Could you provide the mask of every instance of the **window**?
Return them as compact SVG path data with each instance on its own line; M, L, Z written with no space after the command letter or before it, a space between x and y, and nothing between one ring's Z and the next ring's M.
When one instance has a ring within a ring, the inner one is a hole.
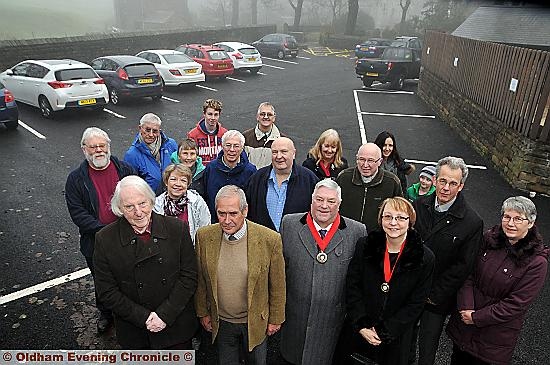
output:
M105 59L103 65L103 69L109 71L117 71L119 67L117 63L111 60Z
M23 63L16 66L12 69L14 75L19 76L27 76L27 68L31 65L28 63Z
M165 59L167 63L182 63L193 62L193 60L186 55L182 54L168 54L164 55L164 59Z
M129 65L124 68L126 71L129 77L138 77L155 75L158 73L157 72L154 66L150 64L135 64L133 65Z
M277 37L274 35L269 35L265 36L262 40L264 42L273 42L277 40Z
M74 69L60 70L55 72L55 76L56 80L61 81L75 80L86 79L91 79L99 77L92 69L88 68L82 68L78 69Z
M225 52L226 51L221 51L211 50L213 51L208 51L208 53L211 59L214 60L221 60L229 58Z
M99 59L95 60L94 60L91 65L94 70L102 70L103 60Z
M253 55L258 53L256 49L254 48L242 48L238 50L241 53L245 55Z
M48 69L39 65L33 64L31 64L27 69L27 75L28 77L37 78L43 78L49 71Z

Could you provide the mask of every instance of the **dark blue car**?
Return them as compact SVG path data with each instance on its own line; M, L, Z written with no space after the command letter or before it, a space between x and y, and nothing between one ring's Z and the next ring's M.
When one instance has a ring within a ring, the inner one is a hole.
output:
M382 54L386 47L390 46L392 42L391 40L378 38L372 38L360 44L356 45L355 54L357 58L379 58Z
M12 130L18 128L18 108L13 95L0 81L0 123L3 123L7 129Z

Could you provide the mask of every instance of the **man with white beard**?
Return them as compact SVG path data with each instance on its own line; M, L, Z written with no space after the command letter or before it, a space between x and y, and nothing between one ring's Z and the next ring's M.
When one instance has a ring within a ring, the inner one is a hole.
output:
M110 201L118 182L125 176L137 174L133 167L127 163L119 160L110 154L110 138L106 132L96 127L90 127L84 131L81 141L81 148L86 159L74 170L68 176L65 187L65 196L67 205L72 221L78 226L80 235L80 249L94 278L93 256L95 240L95 233L108 224L114 222L117 218L111 210ZM98 302L96 292L96 305L100 313L97 325L97 329L99 333L105 332L113 322L112 313L103 306L101 302Z

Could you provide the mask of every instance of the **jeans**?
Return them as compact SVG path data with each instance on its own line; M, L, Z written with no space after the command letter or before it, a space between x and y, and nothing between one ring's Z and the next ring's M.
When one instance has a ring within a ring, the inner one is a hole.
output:
M420 323L418 340L419 356L418 365L434 365L436 354L438 349L440 338L446 318L446 314L438 314L425 310L420 319Z
M226 321L220 320L219 327L215 342L216 347L218 351L218 365L240 365L239 356L240 349L245 356L245 364L250 365L266 365L267 359L267 338L259 345L255 347L252 351L248 352L248 331L246 323L231 323Z

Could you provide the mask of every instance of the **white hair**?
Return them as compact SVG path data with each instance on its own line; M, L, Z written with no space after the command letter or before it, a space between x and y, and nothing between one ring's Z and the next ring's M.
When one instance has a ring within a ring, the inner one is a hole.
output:
M162 122L160 118L156 114L152 113L147 113L141 117L139 124L141 126L145 124L146 123L150 123L155 124L160 126Z
M146 196L150 202L151 206L154 206L155 200L155 194L147 182L140 177L135 175L129 175L120 180L117 184L111 201L111 209L114 214L119 217L123 216L123 214L120 197L122 190L129 187L133 187Z

